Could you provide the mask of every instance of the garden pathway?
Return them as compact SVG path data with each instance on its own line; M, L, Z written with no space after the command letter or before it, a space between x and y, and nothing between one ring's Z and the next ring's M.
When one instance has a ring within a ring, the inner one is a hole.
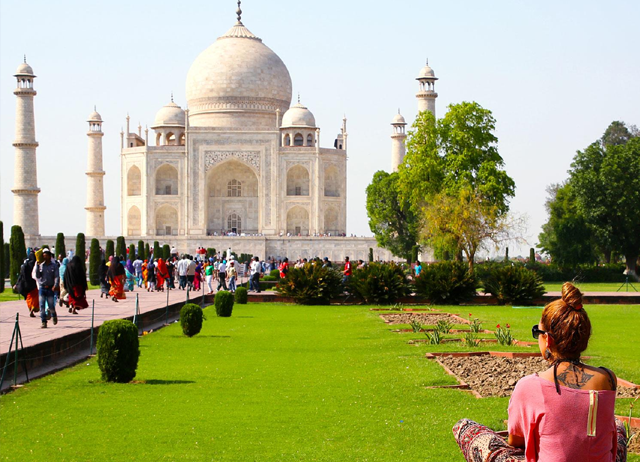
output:
M24 300L0 303L0 354L7 353L15 323L16 313L19 313L19 321L24 347L30 346L66 336L77 332L89 330L91 326L91 304L95 299L94 327L100 326L106 320L126 318L135 315L136 294L139 296L139 304L140 314L167 306L167 292L155 292L151 293L141 289L126 293L128 299L114 302L110 299L100 298L100 289L87 291L87 297L89 308L78 311L77 315L69 313L67 308L57 306L58 324L54 326L52 321L48 321L48 328L42 330L39 312L36 318L29 317L29 313ZM169 305L186 299L186 291L176 289L169 291ZM190 292L189 296L193 301L203 293Z

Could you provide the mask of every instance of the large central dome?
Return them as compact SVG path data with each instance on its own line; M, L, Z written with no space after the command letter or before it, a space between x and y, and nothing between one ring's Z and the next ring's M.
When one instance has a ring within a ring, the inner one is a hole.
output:
M239 21L229 31L200 54L191 66L187 77L186 94L189 111L190 125L204 127L252 128L246 125L251 124L257 129L272 129L276 127L275 112L278 108L283 114L289 107L291 102L292 86L291 78L283 61L257 37Z

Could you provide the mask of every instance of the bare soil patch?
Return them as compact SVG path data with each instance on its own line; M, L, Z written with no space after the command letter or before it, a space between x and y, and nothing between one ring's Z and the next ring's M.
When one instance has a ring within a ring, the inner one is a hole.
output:
M403 313L381 314L380 316L388 325L405 324L409 324L412 320L417 321L424 325L436 325L438 321L446 321L455 324L467 324L467 321L454 315L446 313L432 313L410 312L405 312Z
M488 355L470 356L462 356L456 357L448 355L437 358L440 363L460 380L469 385L470 388L482 397L488 397L492 396L503 397L510 396L518 380L524 376L543 371L549 368L549 363L540 357L515 357L511 358ZM618 398L634 398L640 395L640 389L618 386Z

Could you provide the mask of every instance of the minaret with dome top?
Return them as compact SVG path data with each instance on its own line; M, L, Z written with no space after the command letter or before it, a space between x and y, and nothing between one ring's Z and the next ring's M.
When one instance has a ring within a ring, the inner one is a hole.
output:
M394 118L391 124L393 128L391 137L392 141L392 171L397 172L399 167L403 162L406 151L405 141L407 136L406 133L406 126L407 124L399 109L397 114Z
M92 237L101 237L105 236L105 219L104 214L106 207L104 204L104 191L103 178L105 174L103 169L102 140L104 134L102 130L102 125L103 121L100 115L94 106L94 110L90 115L88 119L89 129L87 133L88 139L88 166L86 174L87 176L87 204L85 208L87 212L86 221L86 235Z
M14 197L14 214L13 223L22 227L24 234L28 236L39 236L39 221L38 196L40 189L37 185L37 173L36 150L38 144L35 137L34 97L38 94L33 87L35 77L32 67L26 63L26 55L24 61L18 68L16 72L17 86L13 93L17 98L15 140L13 144L15 149L14 186L12 190Z
M419 81L419 91L416 95L418 102L418 108L419 112L428 111L432 113L436 117L436 107L435 105L438 95L435 91L435 83L438 79L435 75L433 69L429 66L427 61L426 65L421 70L418 78L415 79Z

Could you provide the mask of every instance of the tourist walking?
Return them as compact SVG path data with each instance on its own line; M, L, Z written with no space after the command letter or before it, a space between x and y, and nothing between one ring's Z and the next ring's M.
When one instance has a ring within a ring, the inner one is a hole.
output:
M233 293L235 293L236 289L236 285L237 271L235 267L235 263L232 259L229 264L229 268L227 270L227 274L229 282L229 291Z
M62 259L60 264L59 271L60 289L58 303L61 308L63 304L68 307L69 305L68 289L66 287L64 281L64 276L67 269L67 265L69 264L69 259L66 257Z
M179 289L184 290L187 284L187 273L190 261L187 259L185 255L182 255L182 258L178 261L177 265L179 280Z
M36 317L35 314L40 310L39 303L39 290L37 282L33 277L33 273L37 264L35 254L34 252L30 252L21 267L18 279L15 286L13 288L18 293L24 297L31 317Z
M154 292L156 289L157 274L156 267L156 263L151 258L147 266L147 292Z
M100 287L101 292L100 297L102 298L106 296L107 298L109 297L110 285L108 278L108 272L109 268L106 263L104 256L103 256L100 263L98 270L98 276Z
M142 268L143 262L138 256L133 262L133 266L135 274L136 282L138 288L141 288L143 282L142 273Z
M208 294L213 294L213 288L212 283L214 272L214 266L212 262L211 263L212 258L211 258L209 263L205 268L205 278L207 286L209 290Z
M42 253L44 261L36 265L36 279L39 285L39 294L40 315L42 324L41 328L47 328L48 317L45 308L45 304L48 306L49 312L53 320L53 324L56 325L58 321L57 314L55 308L55 299L54 292L59 290L59 271L58 267L52 260L52 255L49 249L45 248Z
M194 285L195 271L197 265L196 264L189 256L187 271L187 281L190 289L193 290Z
M280 277L282 279L286 278L287 274L288 274L289 270L288 258L286 256L281 263L279 267Z
M77 314L77 309L81 309L89 307L86 298L86 292L88 288L87 283L86 274L83 261L80 257L75 255L68 264L64 274L63 282L68 294L68 304L70 313Z
M352 265L348 256L346 256L345 259L344 265L342 283L345 287L347 283L352 274Z
M194 290L199 292L201 283L202 277L202 263L198 262L195 269L194 274Z
M261 266L259 261L259 257L254 256L251 264L250 283L250 290L254 290L257 294L261 292L259 282L261 271Z
M111 261L108 273L108 277L110 285L110 290L109 294L114 302L117 302L122 299L126 299L126 295L124 291L126 273L124 267L118 258L109 257Z
M222 287L223 289L224 290L228 290L226 283L226 260L223 260L218 267L218 280L219 282L216 290L219 291Z
M164 285L169 276L168 271L167 265L164 259L160 258L157 262L156 281L158 291L164 291Z
M174 285L175 275L175 257L173 257L166 263L168 276L167 283L167 289L175 289L175 283Z

